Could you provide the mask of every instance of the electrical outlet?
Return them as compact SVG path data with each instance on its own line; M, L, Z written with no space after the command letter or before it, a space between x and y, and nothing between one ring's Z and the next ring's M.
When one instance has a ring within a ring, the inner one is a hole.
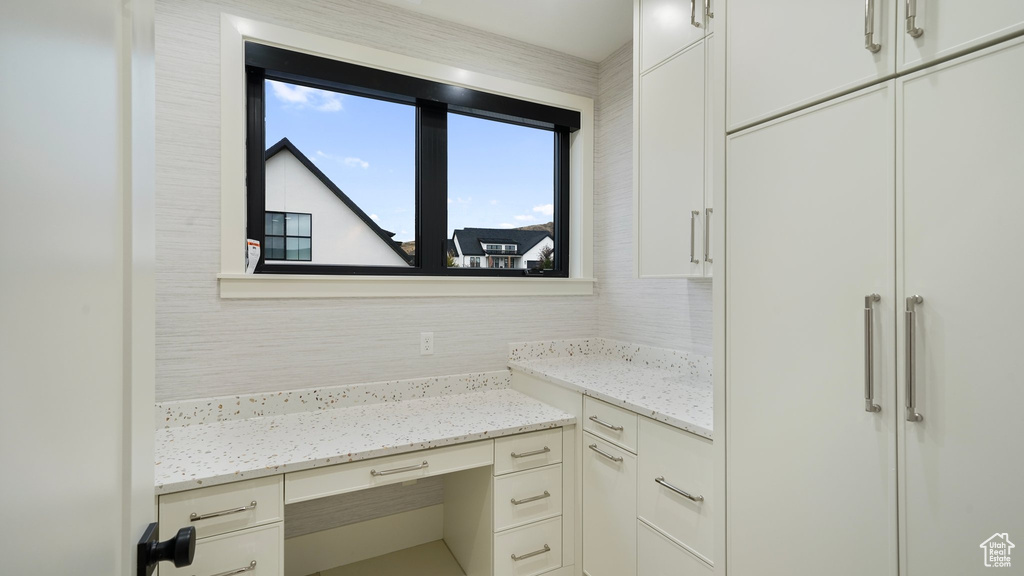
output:
M432 355L434 352L434 336L433 332L421 332L420 347L421 355Z

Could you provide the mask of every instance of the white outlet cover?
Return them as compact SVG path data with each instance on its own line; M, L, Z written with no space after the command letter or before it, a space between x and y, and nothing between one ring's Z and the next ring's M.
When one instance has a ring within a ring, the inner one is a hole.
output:
M434 352L434 336L433 332L421 332L421 338L420 347L421 355L432 355Z

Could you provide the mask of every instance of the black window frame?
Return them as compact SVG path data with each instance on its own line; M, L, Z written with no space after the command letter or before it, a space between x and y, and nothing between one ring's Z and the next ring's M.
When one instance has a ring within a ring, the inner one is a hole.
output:
M265 183L265 80L274 80L347 94L416 106L416 216L415 231L416 253L410 266L390 266L290 264L280 260L266 261L262 253L255 272L266 274L459 276L517 276L568 277L570 265L570 135L581 127L581 116L579 112L385 71L253 42L245 42L247 135L246 167L247 177L247 237L264 245ZM553 136L554 169L553 191L555 238L554 269L546 270L446 267L449 236L447 232L447 121L449 112L550 131Z
M312 244L312 223L313 219L311 213L292 212L271 210L266 210L264 215L276 214L285 215L284 230L284 235L279 235L273 234L269 236L284 238L284 244L285 258L281 259L271 259L270 262L311 262L313 249ZM308 238L310 241L310 260L296 259L287 259L287 238ZM289 215L306 216L310 216L309 236L297 235L288 235L287 221ZM261 257L265 257L269 251L266 247L266 229L264 226L264 241L260 243L264 248L261 252Z

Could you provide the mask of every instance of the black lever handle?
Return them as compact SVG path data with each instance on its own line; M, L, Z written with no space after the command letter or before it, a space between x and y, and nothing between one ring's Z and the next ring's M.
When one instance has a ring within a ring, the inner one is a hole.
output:
M156 564L162 561L169 561L179 568L191 565L194 559L196 540L196 529L191 526L180 529L174 537L164 542L159 542L157 538L158 530L158 523L152 523L147 528L138 544L137 555L137 576L151 576L155 570Z

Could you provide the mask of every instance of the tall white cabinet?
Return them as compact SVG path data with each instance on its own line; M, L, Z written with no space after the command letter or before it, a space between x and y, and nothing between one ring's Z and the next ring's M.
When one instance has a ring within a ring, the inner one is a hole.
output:
M1024 305L1014 297L1024 279L1021 263L1024 165L1024 38L1008 38L1024 30L1024 3L999 1L972 3L942 0L835 2L730 0L722 15L727 21L728 120L725 231L726 566L728 576L803 574L934 576L986 574L983 545L995 534L1024 537L1024 453L1013 444L1024 435L1021 340Z
M710 229L713 219L708 176L710 157L707 151L708 81L713 6L710 1L636 0L634 36L634 219L637 276L644 278L687 278L711 276L713 260Z

